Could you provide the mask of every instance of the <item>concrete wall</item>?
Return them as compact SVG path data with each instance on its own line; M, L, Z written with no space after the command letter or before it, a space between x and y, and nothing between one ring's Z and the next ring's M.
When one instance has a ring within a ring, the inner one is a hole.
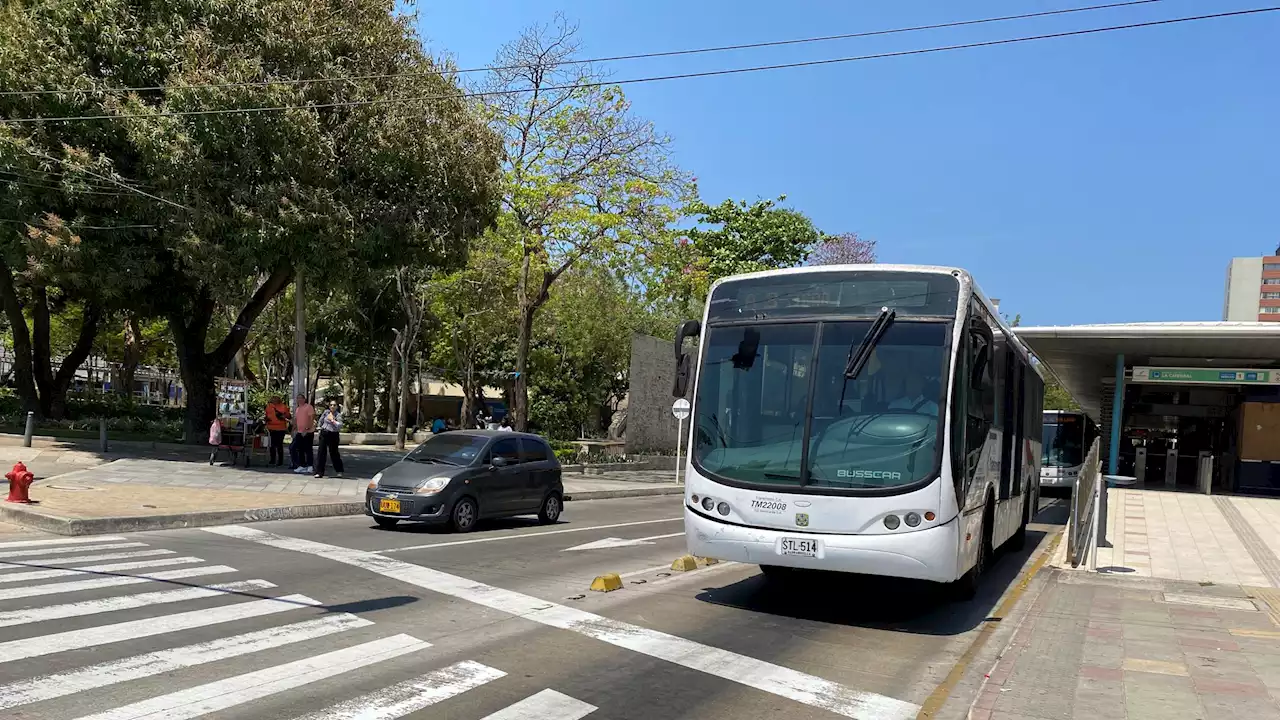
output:
M1226 293L1223 319L1229 321L1241 321L1254 322L1258 321L1263 257L1245 257L1233 258L1228 268Z
M660 451L675 452L677 436L677 422L670 412L675 398L671 395L675 373L674 346L672 342L649 336L637 334L633 336L630 368L627 422L625 436L627 452ZM687 340L686 351L692 353L691 366L696 366L696 346Z

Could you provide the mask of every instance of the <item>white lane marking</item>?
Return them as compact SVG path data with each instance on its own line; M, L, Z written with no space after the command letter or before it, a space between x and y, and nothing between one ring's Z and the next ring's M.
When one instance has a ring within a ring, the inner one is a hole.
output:
M56 698L128 681L154 676L342 632L346 630L373 625L373 622L348 613L340 613L192 645L161 650L68 671L0 685L0 710Z
M62 545L96 543L112 541L122 541L127 539L121 536L98 536L90 538L64 538L35 540L13 541L0 543L0 548L27 547L32 547L44 545Z
M683 517L640 521L603 525L572 528L539 532L476 538L465 540L391 548L373 552L385 553L473 544L506 540L523 539L562 534L627 527L658 523L682 521Z
M625 579L626 578L658 572L671 569L671 564L660 565L641 569L622 574L618 577Z
M655 540L684 536L685 532L681 532L633 539L611 537L564 549L562 552L581 550L600 549L648 545L653 545Z
M78 553L90 551L111 550L141 547L146 547L146 543L136 542L124 542L89 546L85 547L62 547L29 549L0 552L0 559L36 555L48 555Z
M497 679L504 677L506 673L473 661L463 661L404 682L346 701L327 709L317 711L300 717L295 720L393 720L443 701ZM532 716L522 716L532 720L538 720Z
M176 554L174 550L158 549L113 553L75 557L64 557L10 560L0 560L0 570L7 570L42 565L70 565L85 562L94 562L108 560L118 560L142 557L150 557Z
M173 603L257 589L273 588L274 584L264 580L249 580L201 587L201 586L128 595L71 603L0 612L0 627L6 627L63 618L83 616L160 604Z
M0 663L152 636L284 612L306 606L319 606L319 602L304 595L297 594L276 598L259 600L143 619L4 642L0 642Z
M204 531L275 547L310 554L357 567L407 583L556 628L568 630L653 657L858 720L904 720L914 718L919 709L917 705L867 691L862 691L791 669L654 630L616 620L373 553L278 535L247 526L204 527Z
M173 565L201 563L203 559L195 557L179 557L155 560L108 564L71 569L45 570L6 574L0 575L0 583L9 583L25 581L39 580L97 572L110 572Z
M158 572L140 576L112 576L81 580L22 587L0 589L0 600L14 599L112 587L157 581L165 581L210 575L238 572L235 568L223 565L213 565Z
M569 696L550 689L547 689L487 716L481 720L579 720L598 708Z
M308 658L279 665L159 696L78 719L80 720L184 720L229 708L274 694L430 647L430 644L404 634L400 634Z

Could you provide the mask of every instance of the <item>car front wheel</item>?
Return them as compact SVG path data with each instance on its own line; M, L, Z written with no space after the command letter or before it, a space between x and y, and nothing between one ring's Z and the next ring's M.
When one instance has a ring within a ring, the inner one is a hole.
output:
M398 518L375 516L375 521L380 528L385 529L392 529L398 524L399 520Z
M463 497L456 502L451 515L451 521L453 529L458 532L463 533L470 532L475 526L478 516L478 509L475 501L468 497Z

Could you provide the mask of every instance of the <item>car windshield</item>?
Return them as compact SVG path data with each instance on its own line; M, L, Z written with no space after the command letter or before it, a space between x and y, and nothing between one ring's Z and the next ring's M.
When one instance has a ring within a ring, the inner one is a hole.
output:
M417 462L437 462L454 465L466 465L472 463L482 452L488 439L482 436L459 433L443 433L431 437L408 454L405 459Z
M949 322L897 320L888 326L856 379L845 379L849 354L867 335L872 319L845 321L773 323L713 327L707 332L695 407L694 462L710 474L749 485L861 489L906 486L926 479L937 472L940 416L947 370ZM803 445L809 423L807 454Z
M1074 418L1060 418L1058 422L1044 422L1042 433L1042 467L1071 467L1083 464L1083 424Z

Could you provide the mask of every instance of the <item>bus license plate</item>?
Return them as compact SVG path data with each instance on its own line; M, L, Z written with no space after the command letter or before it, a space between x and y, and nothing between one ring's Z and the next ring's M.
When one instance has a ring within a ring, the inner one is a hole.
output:
M779 539L776 551L778 555L819 558L823 557L821 540L810 538L802 538L784 537Z

